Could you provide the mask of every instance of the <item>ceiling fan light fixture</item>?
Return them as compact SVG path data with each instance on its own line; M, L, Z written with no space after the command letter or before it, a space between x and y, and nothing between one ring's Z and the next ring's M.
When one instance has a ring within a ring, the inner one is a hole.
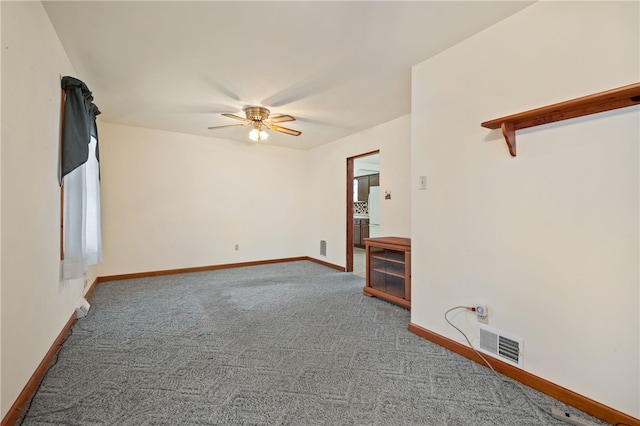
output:
M249 139L255 142L263 141L267 139L270 135L265 131L257 128L253 128L249 133Z

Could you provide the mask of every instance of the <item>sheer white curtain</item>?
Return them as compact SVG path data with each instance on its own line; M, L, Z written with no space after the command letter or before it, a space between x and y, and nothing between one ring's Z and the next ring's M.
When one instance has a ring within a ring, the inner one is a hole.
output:
M64 211L63 226L64 234L63 279L72 279L84 277L89 265L93 265L102 260L100 206L99 168L96 153L97 140L91 135L88 160L83 164L64 176L63 180L64 196Z

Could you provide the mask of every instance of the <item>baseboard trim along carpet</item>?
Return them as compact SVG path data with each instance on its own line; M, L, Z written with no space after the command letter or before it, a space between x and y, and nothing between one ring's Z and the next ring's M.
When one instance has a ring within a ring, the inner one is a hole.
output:
M344 272L346 268L313 258L305 256L295 257L256 261L213 265L164 270L144 272L103 276L98 277L98 281L102 282L140 278L187 273L209 271L242 267L251 266L298 261L310 261Z
M346 272L346 268L324 261L310 257L305 257L300 260L307 260L336 270L342 272Z
M7 426L14 425L19 418L23 411L38 388L39 383L41 382L49 368L56 354L62 345L69 333L77 318L75 311L73 313L35 371L5 416L2 421L1 426Z
M486 357L496 371L502 374L580 410L613 425L626 426L640 426L640 420L623 413L584 396L525 371L501 361L490 357ZM486 365L482 359L469 347L458 342L424 328L413 323L409 323L408 330L413 333L482 365Z
M96 277L92 284L90 286L86 291L84 297L86 300L90 299L90 298L94 291L99 281L97 277Z

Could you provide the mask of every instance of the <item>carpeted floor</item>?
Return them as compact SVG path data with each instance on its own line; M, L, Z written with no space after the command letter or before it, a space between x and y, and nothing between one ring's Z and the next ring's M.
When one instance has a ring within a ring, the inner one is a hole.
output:
M42 384L23 423L27 425L453 425L565 425L533 407L519 389L496 378L490 370L406 331L411 313L390 303L362 296L363 279L350 273L341 273L311 262L297 262L103 283L93 293L89 315L77 322ZM530 389L527 394L541 404L579 412Z

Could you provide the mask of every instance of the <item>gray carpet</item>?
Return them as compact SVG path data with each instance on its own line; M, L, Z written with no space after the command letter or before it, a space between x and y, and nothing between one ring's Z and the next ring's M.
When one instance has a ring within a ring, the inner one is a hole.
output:
M362 296L363 279L350 273L341 273L308 261L102 283L92 295L89 315L77 322L33 400L23 425L446 425L565 425L533 407L517 387L497 379L490 370L408 332L409 312L394 305ZM527 391L540 404L568 408L535 391Z

